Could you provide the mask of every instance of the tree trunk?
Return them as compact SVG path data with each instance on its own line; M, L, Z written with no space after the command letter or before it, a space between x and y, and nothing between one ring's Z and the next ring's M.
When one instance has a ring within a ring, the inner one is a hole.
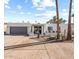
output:
M68 31L67 36L67 40L71 40L72 39L71 36L71 16L72 4L72 0L70 0L70 3L69 14L68 26Z
M37 38L41 37L40 36L39 29L39 25L38 28Z
M57 39L61 38L60 37L60 33L59 22L59 17L58 6L58 0L56 0L56 10L57 22Z

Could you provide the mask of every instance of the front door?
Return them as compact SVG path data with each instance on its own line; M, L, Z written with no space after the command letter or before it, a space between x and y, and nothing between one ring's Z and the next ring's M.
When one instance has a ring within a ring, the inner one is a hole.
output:
M42 29L41 26L34 26L34 34L39 34L37 33L41 34L42 33Z

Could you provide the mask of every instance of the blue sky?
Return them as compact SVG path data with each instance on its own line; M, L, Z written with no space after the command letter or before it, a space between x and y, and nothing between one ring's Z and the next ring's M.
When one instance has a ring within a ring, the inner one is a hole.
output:
M53 16L57 15L56 14L56 9L55 0L4 0L5 7L4 5L5 9L5 20L3 21L8 22L23 22L21 21L28 22L29 21L31 23L39 22L40 23L44 23L50 19L54 17ZM59 6L59 13L60 19L62 17L63 18L67 20L68 20L69 5L69 0L58 0ZM73 0L72 7L72 13L74 13L74 2Z

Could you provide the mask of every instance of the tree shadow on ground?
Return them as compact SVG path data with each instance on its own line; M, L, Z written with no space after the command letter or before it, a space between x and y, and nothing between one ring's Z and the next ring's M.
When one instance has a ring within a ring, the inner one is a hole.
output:
M15 45L7 46L4 47L4 50L6 50L18 48L26 47L38 45L44 44L53 43L64 42L64 40L47 40L45 41L37 42L24 44ZM67 41L66 42L67 44Z
M38 38L36 37L32 37L28 39L39 41L39 42L42 41L47 41L49 39L46 37L42 37L41 36Z

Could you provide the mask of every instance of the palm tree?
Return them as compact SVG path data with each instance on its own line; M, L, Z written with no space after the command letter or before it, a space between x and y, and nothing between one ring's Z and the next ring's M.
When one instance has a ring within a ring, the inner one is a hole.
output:
M71 40L71 16L72 4L72 0L70 0L70 3L69 14L68 26L68 31L67 36L67 40Z
M67 22L67 20L63 20L63 23Z
M46 22L49 23L56 23L57 21L57 17L55 16L53 16L53 18Z
M60 32L59 21L59 17L58 6L58 0L56 0L56 10L57 22L57 39L61 38L60 37Z
M66 20L62 18L59 19L59 24L67 22L66 21Z
M52 20L51 18L48 22L47 20L47 23L53 23L57 24L57 17L55 15ZM66 21L66 20L62 18L59 19L59 24L67 22Z

